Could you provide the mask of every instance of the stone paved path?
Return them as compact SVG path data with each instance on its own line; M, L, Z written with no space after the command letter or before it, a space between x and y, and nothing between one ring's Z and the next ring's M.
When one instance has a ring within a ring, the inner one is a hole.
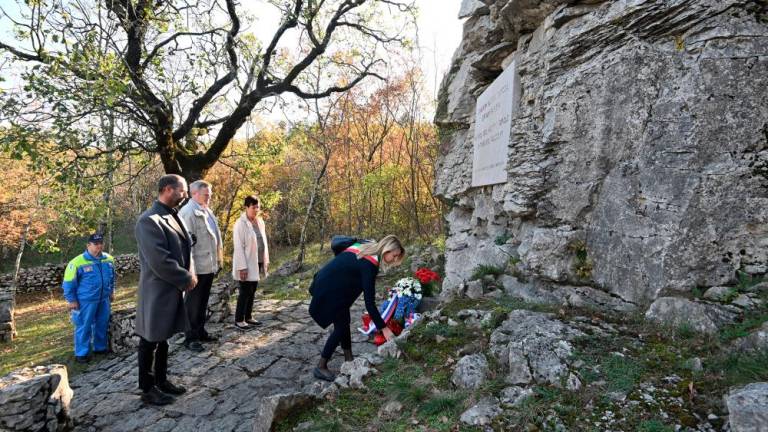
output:
M328 332L317 326L307 313L308 301L282 300L257 300L254 306L254 318L264 322L263 327L243 333L230 324L206 326L211 332L220 336L218 343L206 344L207 350L199 354L185 349L179 339L171 342L169 358L169 380L187 387L188 393L177 398L176 403L163 407L144 406L140 400L140 392L137 387L137 356L134 352L93 365L88 371L73 378L70 384L75 392L71 407L79 431L210 431L258 431L263 429L265 397L289 393L321 394L335 385L314 379L311 373ZM353 328L353 351L356 355L375 351L375 346ZM361 298L352 310L352 326L358 326L363 307ZM337 371L341 364L340 349L331 361L330 368Z

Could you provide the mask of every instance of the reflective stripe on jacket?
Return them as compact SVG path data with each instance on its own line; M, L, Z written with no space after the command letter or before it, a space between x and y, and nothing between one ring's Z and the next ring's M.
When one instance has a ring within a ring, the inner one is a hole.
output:
M115 280L114 261L113 257L103 252L100 258L96 258L85 252L71 260L66 267L62 285L65 299L69 302L95 302L105 299L113 292Z

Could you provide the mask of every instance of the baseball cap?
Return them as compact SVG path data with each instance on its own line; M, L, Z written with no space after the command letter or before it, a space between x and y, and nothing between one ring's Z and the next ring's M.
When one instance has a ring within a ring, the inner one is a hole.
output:
M94 233L96 234L91 234L88 238L88 243L103 243L103 236L102 234Z

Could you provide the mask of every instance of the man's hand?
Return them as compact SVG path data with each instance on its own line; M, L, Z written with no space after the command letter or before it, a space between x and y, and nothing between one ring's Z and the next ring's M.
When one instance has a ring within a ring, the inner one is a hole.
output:
M69 310L79 310L79 305L78 301L71 301L73 302L68 302L68 306Z
M387 327L385 327L382 331L383 334L386 340L389 341L393 340L395 337L394 333Z
M186 288L185 291L190 291L196 287L198 280L195 274L192 274L192 276L190 282Z
M241 281L246 280L247 280L248 274L248 270L246 269L244 270L239 270L239 274L240 278Z

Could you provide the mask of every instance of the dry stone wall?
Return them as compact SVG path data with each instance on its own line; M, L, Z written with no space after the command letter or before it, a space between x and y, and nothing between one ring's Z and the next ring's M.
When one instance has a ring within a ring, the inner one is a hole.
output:
M18 284L16 293L27 293L53 291L61 288L65 268L68 263L61 263L59 264L48 264L36 267L24 269L20 271ZM138 255L134 254L128 254L115 256L115 268L118 275L136 273L139 271L139 264ZM9 290L12 288L13 278L13 273L0 275L0 291Z
M633 305L647 305L662 296L674 296L695 288L736 285L736 270L762 275L768 271L768 96L768 9L762 1L708 0L524 1L520 0L464 1L461 14L466 16L463 39L442 86L436 118L441 138L435 193L449 204L444 295L459 294L479 264L507 267L522 282L555 291L563 286L596 288ZM480 93L512 62L516 63L522 91L508 143L507 183L471 188L475 101Z
M69 385L67 369L62 365L50 365L18 370L0 378L0 430L9 432L16 431L47 431L52 432L72 430L73 422L70 416L70 402L73 396L73 392Z
M138 346L138 338L135 334L135 330L136 308L113 311L108 331L109 348L114 352L126 352L135 351ZM208 305L208 323L225 323L232 313L231 308L229 304L229 300L234 287L232 281L228 280L216 282L212 285Z
M0 290L0 342L9 342L11 341L15 331L14 316L14 300L12 292L7 290Z

